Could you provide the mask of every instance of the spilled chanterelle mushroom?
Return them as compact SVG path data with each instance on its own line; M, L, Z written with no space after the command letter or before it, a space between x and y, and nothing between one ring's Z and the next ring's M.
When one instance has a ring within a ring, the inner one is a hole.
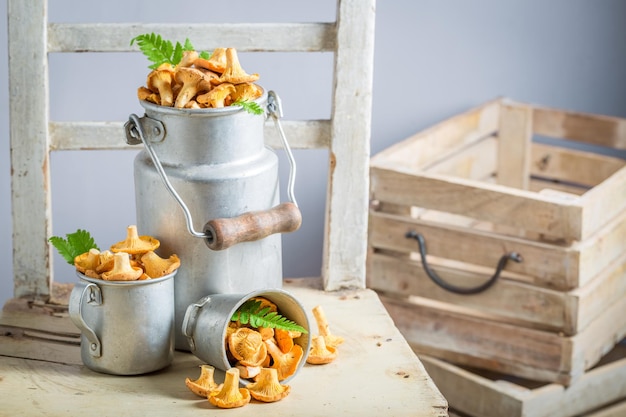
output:
M236 368L231 368L225 372L225 379L221 389L210 392L208 398L210 403L220 408L234 408L241 407L249 403L251 398L250 392L245 388L239 388L239 370Z
M276 402L286 397L290 392L290 386L280 384L277 370L273 368L262 368L258 376L254 382L247 385L247 388L254 399L264 402Z
M186 378L185 383L188 388L195 394L204 398L208 398L209 394L214 391L218 389L218 385L214 379L214 374L215 368L207 364L202 364L204 365L200 365L201 371L199 378L195 380L189 379L191 378Z
M317 365L326 364L331 362L337 357L336 350L334 347L327 346L324 337L319 335L312 339L312 345L306 360L307 363Z
M344 342L343 337L335 335L330 331L329 324L326 317L325 313L321 305L319 305L314 307L312 311L315 319L317 323L319 334L324 337L326 346L335 348Z

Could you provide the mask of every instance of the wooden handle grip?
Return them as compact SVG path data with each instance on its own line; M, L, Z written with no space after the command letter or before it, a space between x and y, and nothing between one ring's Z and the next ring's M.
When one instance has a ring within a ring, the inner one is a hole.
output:
M300 210L295 204L289 202L280 204L270 209L262 211L248 212L236 217L228 218L213 219L206 223L204 230L207 236L206 241L207 246L213 250L221 250L226 249L238 243L255 241L276 233L286 233L298 230L302 221Z

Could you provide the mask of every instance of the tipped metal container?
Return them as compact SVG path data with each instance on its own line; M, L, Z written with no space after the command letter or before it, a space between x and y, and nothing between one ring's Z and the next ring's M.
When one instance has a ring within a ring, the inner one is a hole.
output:
M229 362L225 345L227 329L233 315L245 302L254 297L263 297L276 304L279 313L286 318L295 322L308 331L294 340L294 344L298 344L303 348L304 354L294 374L281 382L284 383L293 378L305 363L310 349L311 341L311 335L308 318L305 310L296 298L285 290L279 289L266 289L243 294L218 294L205 296L189 306L184 317L182 328L183 334L187 337L193 354L207 363L218 369L227 370L236 365ZM241 382L246 385L249 381L242 378Z

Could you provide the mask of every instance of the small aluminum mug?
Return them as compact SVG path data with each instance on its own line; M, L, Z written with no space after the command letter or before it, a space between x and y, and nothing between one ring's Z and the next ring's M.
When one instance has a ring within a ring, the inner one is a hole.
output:
M205 296L195 303L188 306L182 324L182 334L187 337L192 352L195 356L218 369L225 371L234 366L228 359L225 344L227 329L233 315L245 302L254 297L263 297L276 304L279 313L286 318L295 322L308 331L295 339L294 343L298 344L303 348L304 356L300 362L295 373L281 382L284 383L294 377L304 364L310 348L311 340L311 335L308 318L305 310L295 297L283 289L266 289L243 294L217 294ZM241 382L245 385L250 382L242 378Z
M174 273L156 279L129 281L109 281L90 278L78 272L80 280L74 287L70 296L69 307L70 318L81 331L81 357L83 362L89 369L99 372L117 375L136 375L152 372L168 366L173 361L174 341Z

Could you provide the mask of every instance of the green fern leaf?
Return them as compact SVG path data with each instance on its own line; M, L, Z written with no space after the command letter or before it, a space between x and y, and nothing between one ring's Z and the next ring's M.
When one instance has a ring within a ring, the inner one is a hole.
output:
M264 109L257 103L253 101L243 100L237 100L231 104L234 106L240 106L247 112L255 115L259 115L264 113Z
M184 46L177 42L174 44L168 40L164 40L161 36L154 33L149 34L141 34L130 40L131 47L136 42L140 50L148 59L152 64L148 67L151 69L155 69L164 63L168 63L174 66L178 64L182 58L183 51L194 49L190 42L187 38Z
M184 51L194 51L195 49L194 47L188 38L186 38L185 41L183 48Z
M238 321L242 324L256 328L260 327L280 329L290 331L297 331L307 334L307 330L293 321L275 312L271 312L268 306L260 310L261 301L251 299L247 301L235 312L231 318L231 321Z
M93 248L99 250L99 249L90 233L79 228L76 232L66 235L66 239L56 236L52 236L49 241L57 250L62 257L71 265L73 265L75 257L88 251Z

